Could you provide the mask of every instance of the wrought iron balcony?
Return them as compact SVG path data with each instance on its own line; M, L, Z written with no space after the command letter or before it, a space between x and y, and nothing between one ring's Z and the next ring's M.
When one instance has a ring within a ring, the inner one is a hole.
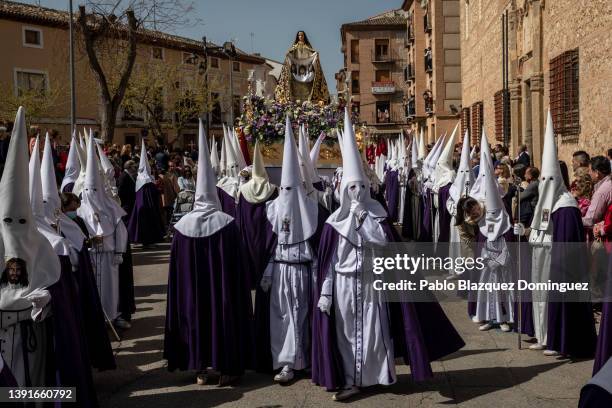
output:
M372 94L392 94L396 92L395 82L391 81L377 81L379 82L374 81L373 83L372 81Z

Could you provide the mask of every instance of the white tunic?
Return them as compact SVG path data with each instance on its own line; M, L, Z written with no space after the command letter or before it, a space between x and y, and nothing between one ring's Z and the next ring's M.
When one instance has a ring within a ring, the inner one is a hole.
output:
M281 244L277 245L273 259L264 272L264 276L271 277L272 281L270 299L270 334L273 365L275 369L286 366L298 370L306 368L310 365L310 338L308 328L309 324L310 294L312 289L313 277L316 272L316 262L308 241L286 245Z
M322 295L332 295L335 318L337 344L342 360L346 386L369 386L378 384L389 385L396 381L393 344L390 333L388 312L384 297L384 293L373 289L373 273L363 269L363 246L354 245L343 236L339 236L338 246L323 284ZM359 236L364 241L381 243L386 241L382 225L368 217L359 230Z
M126 252L127 242L127 230L123 222L119 222L113 235L103 237L102 243L98 245L93 244L90 250L93 270L95 275L99 293L103 309L109 319L113 320L121 314L118 310L119 300L119 264L115 264L115 255L120 253L122 254Z
M551 256L551 251L553 224L550 220L546 231L532 229L529 238L529 240L532 250L531 282L546 282L550 279ZM548 315L548 291L532 291L532 301L534 332L535 337L541 345L547 345Z

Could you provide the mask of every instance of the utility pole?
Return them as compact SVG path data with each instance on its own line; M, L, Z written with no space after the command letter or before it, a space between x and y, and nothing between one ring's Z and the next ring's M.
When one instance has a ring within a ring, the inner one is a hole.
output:
M70 17L69 28L69 56L70 64L69 73L70 79L71 101L71 115L70 119L71 127L71 134L75 131L76 127L76 102L75 79L75 70L74 49L73 6L73 1L69 0L69 13Z

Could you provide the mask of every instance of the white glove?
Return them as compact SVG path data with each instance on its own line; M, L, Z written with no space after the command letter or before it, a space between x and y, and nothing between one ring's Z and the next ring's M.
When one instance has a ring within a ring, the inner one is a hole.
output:
M114 265L121 265L119 264L123 263L123 255L119 253L114 255L113 262Z
M46 314L47 313L43 313L44 308L51 301L51 296L48 290L44 289L36 289L31 293L24 298L28 299L32 303L32 307L31 316L33 321L39 321L43 319Z
M331 296L325 295L321 295L321 296L318 302L317 306L320 310L320 311L329 315L330 313L332 302Z
M526 230L522 223L515 223L513 229L513 233L518 236L522 236L525 235Z
M363 206L360 202L356 201L352 201L351 204L350 208L350 212L361 221L363 221L363 220L367 214Z
M264 292L268 292L272 284L272 280L270 276L263 276L260 283L260 286Z

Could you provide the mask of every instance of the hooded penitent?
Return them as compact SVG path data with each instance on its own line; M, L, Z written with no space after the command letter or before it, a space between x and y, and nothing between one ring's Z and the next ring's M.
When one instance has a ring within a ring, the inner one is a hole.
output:
M486 135L483 128L480 146L480 157L479 170L478 177L474 181L473 186L470 191L470 196L484 203L485 197L485 188L486 188L484 180L486 179L486 173L488 169L492 168L492 159L489 146ZM490 163L491 165L487 167L486 163Z
M349 184L356 183L361 183L361 189L363 196L360 197L364 210L368 212L368 217L381 220L387 218L387 213L380 203L370 196L370 183L364 172L362 162L361 155L358 149L347 109L345 112L344 125L342 177L340 184L340 189L339 193L340 201L340 207L332 213L326 222L332 226L337 232L348 240L354 245L360 246L361 243L356 230L357 222L354 216L350 213L351 201L348 192Z
M317 228L318 202L308 197L302 181L298 156L290 120L287 115L285 129L285 137L279 197L267 203L267 217L272 226L272 230L277 234L279 244L293 244L305 241L313 235Z
M239 171L247 167L247 163L241 148L239 139L233 127L228 127L228 133L232 141L234 151L236 155L237 163L238 161Z
M423 161L423 168L422 166L423 178L427 187L431 188L431 184L433 179L433 172L435 168L435 164L437 159L441 153L441 149L444 144L445 136L439 138Z
M86 148L83 147L85 142L79 133L79 143L75 143L76 150L78 159L80 165L80 169L79 174L74 184L72 191L77 196L81 195L85 181L86 174L87 156Z
M325 132L322 131L309 153L310 160L313 166L316 177L313 181L314 183L322 181L320 177L317 170L317 165L321 147L321 145L326 136Z
M460 198L468 194L471 187L474 183L474 177L471 169L469 137L466 129L464 137L460 162L455 179L449 191L450 197L456 205L460 199Z
M419 145L418 139L419 139L416 132L412 138L411 145L411 167L415 169L419 168L420 166L419 160L418 157L418 143Z
M253 164L251 176L251 179L240 187L240 191L242 195L249 203L254 204L260 203L265 201L274 193L276 186L269 182L269 178L264 163L262 155L259 148L259 143L257 140L253 152Z
M18 258L25 261L28 275L28 285L16 291L10 291L0 295L0 310L20 310L29 308L32 302L24 297L38 289L44 289L54 284L60 278L61 268L58 257L48 240L40 233L37 227L37 222L33 214L29 196L29 181L27 137L24 113L24 109L20 107L17 113L0 185L0 218L0 249L2 253L0 260L0 266L3 271L5 262L13 258Z
M211 165L216 176L219 176L221 171L220 164L219 155L218 157L217 143L216 138L213 137L212 141L210 159Z
M81 168L78 156L77 145L75 134L73 134L71 141L67 160L66 164L64 177L61 184L61 190L63 191L69 185L74 185L74 184L79 176L80 170Z
M41 164L42 192L44 208L47 220L53 220L53 225L56 225L59 233L65 236L65 237L76 251L81 251L85 237L79 226L62 212L60 199L57 187L53 162L50 139L48 134L46 135L43 157Z
M499 185L494 174L491 161L487 161L483 164L487 166L484 172L484 177L483 182L484 191L485 216L480 220L479 224L480 232L486 237L488 241L494 241L507 232L512 226L509 216L506 211L500 193Z
M113 190L116 188L115 171L114 167L106 155L101 145L96 142L97 150L101 166L101 171L103 175L105 185L107 189L107 193L112 196L116 196L116 192Z
M215 233L233 220L231 216L222 212L216 188L216 178L210 162L210 155L202 122L200 119L199 128L198 173L194 206L193 210L189 213L181 218L175 225L175 229L185 236L193 238L198 238L207 237Z
M435 168L433 178L433 189L436 193L441 188L453 182L456 173L453 167L453 154L454 152L456 135L459 124L457 124L454 129L449 139L447 140L443 150L438 159L434 164Z
M425 159L427 155L425 143L424 131L421 127L420 136L418 140L418 160L422 163Z
M307 194L311 194L315 190L313 184L317 177L313 166L310 157L309 148L305 130L302 124L299 128L299 137L298 156L300 165L300 169L304 183ZM314 196L311 198L315 198Z
M223 152L221 157L225 159L224 177L221 178L217 184L217 186L227 193L232 199L237 200L239 183L238 177L240 169L228 132L225 129L222 147Z
M576 201L568 191L564 183L561 172L557 155L557 150L554 138L552 118L549 110L547 117L542 159L542 166L539 185L538 184L539 196L538 201L535 207L533 217L531 224L531 228L535 230L544 231L548 229L548 224L551 218L552 213L560 208L567 207L577 207Z
M148 159L146 147L144 139L142 139L141 146L140 159L137 178L135 188L136 191L140 190L145 184L154 182L154 178L151 174L151 170L150 165ZM94 141L90 140L90 144Z
M90 140L87 144L87 160L86 173L82 195L82 205L78 208L78 213L84 220L91 236L109 236L114 234L116 226L122 221L122 217L126 215L124 210L120 207L118 203L107 196L101 174L98 165L98 159L96 156L95 140Z

